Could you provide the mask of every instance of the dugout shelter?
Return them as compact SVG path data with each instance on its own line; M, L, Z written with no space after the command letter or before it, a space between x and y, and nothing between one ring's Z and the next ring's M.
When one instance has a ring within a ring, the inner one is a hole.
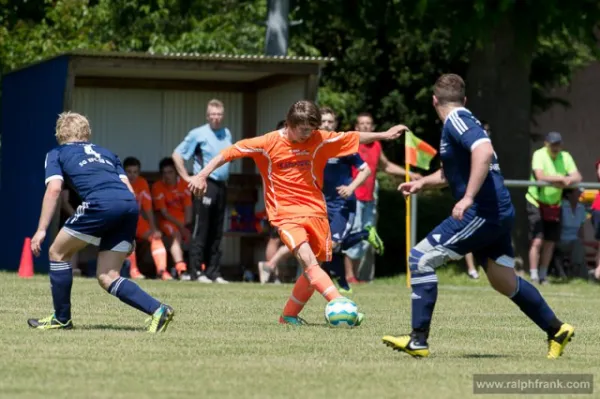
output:
M128 156L134 156L141 160L143 175L151 182L156 180L159 160L169 155L190 129L205 123L206 103L213 98L219 98L225 105L224 125L231 130L234 141L273 130L278 122L284 118L290 104L299 99L315 100L321 69L333 59L315 57L204 54L163 54L72 51L10 72L2 76L1 123L0 219L3 260L0 269L14 270L18 268L24 239L36 231L44 189L44 155L56 145L54 130L57 115L68 109L87 115L91 124L93 142L111 149L122 159ZM250 159L233 162L227 203L254 203L257 211L264 208L261 192L261 179ZM223 241L223 265L253 267L259 233L229 233ZM43 255L35 261L35 272L45 272L48 268L47 249L57 230L57 217L45 242Z

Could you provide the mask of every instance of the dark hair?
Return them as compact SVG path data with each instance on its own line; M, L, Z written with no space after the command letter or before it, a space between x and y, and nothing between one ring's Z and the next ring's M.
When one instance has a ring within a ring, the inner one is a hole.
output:
M306 100L301 100L296 102L290 107L286 117L286 122L288 126L293 128L305 124L315 129L319 128L321 124L321 115L318 108L314 102Z
M436 82L434 86L434 94L440 105L445 105L451 103L463 105L465 97L465 84L463 79L459 76L455 74L443 74Z
M363 117L367 117L371 119L372 122L373 120L373 119L372 115L368 112L362 112L358 114L356 118L356 124L358 124L358 122L359 118Z
M170 157L166 157L161 160L159 164L159 171L162 173L164 169L164 168L171 167L175 168L175 164L172 158Z
M136 166L141 169L141 163L137 158L133 157L128 157L124 159L123 163L123 167L126 168L133 166Z
M278 122L276 126L276 130L279 130L285 127L285 120L282 120Z

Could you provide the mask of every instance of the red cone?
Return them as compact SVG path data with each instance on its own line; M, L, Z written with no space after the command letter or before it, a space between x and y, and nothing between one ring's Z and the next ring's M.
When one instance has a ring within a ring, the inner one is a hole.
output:
M24 242L20 264L18 273L19 277L24 278L29 278L33 277L34 273L33 260L33 255L31 249L31 238L27 237Z

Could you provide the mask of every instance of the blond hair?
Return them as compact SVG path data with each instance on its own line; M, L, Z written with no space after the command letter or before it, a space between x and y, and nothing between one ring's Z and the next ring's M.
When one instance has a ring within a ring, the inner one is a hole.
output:
M207 110L210 107L212 107L220 109L224 109L224 105L223 102L217 99L212 99L208 102L207 106Z
M56 123L56 131L55 135L59 144L63 144L69 142L74 142L89 141L91 137L91 131L88 119L84 116L74 112L68 111L60 114Z

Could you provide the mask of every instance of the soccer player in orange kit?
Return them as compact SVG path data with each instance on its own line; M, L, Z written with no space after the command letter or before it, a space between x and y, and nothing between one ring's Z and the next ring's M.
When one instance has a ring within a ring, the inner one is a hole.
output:
M151 254L155 264L156 268L157 277L167 280L173 279L167 270L167 255L165 247L162 241L161 234L156 226L149 185L145 178L140 177L141 163L137 158L129 157L123 161L123 166L134 192L140 208L140 215L138 221L136 233L136 239L140 241L145 240L149 241L151 245ZM128 258L130 261L130 275L132 279L144 278L143 274L139 271L137 263L136 253L134 250Z
M304 269L304 273L298 279L279 319L280 324L302 325L306 323L298 315L316 289L328 302L341 296L328 274L320 267L320 262L331 261L332 243L324 196L322 192L323 172L329 158L345 156L358 152L358 144L398 138L407 128L402 125L395 126L383 133L348 132L340 133L318 130L321 124L321 115L318 107L311 101L302 100L293 104L287 114L285 128L261 136L242 140L224 150L209 162L201 172L190 179L188 186L194 195L202 196L206 191L206 179L213 170L226 163L242 157L252 157L262 175L267 215L271 224L278 229L281 239L294 254ZM361 313L356 325L361 324L363 317Z

